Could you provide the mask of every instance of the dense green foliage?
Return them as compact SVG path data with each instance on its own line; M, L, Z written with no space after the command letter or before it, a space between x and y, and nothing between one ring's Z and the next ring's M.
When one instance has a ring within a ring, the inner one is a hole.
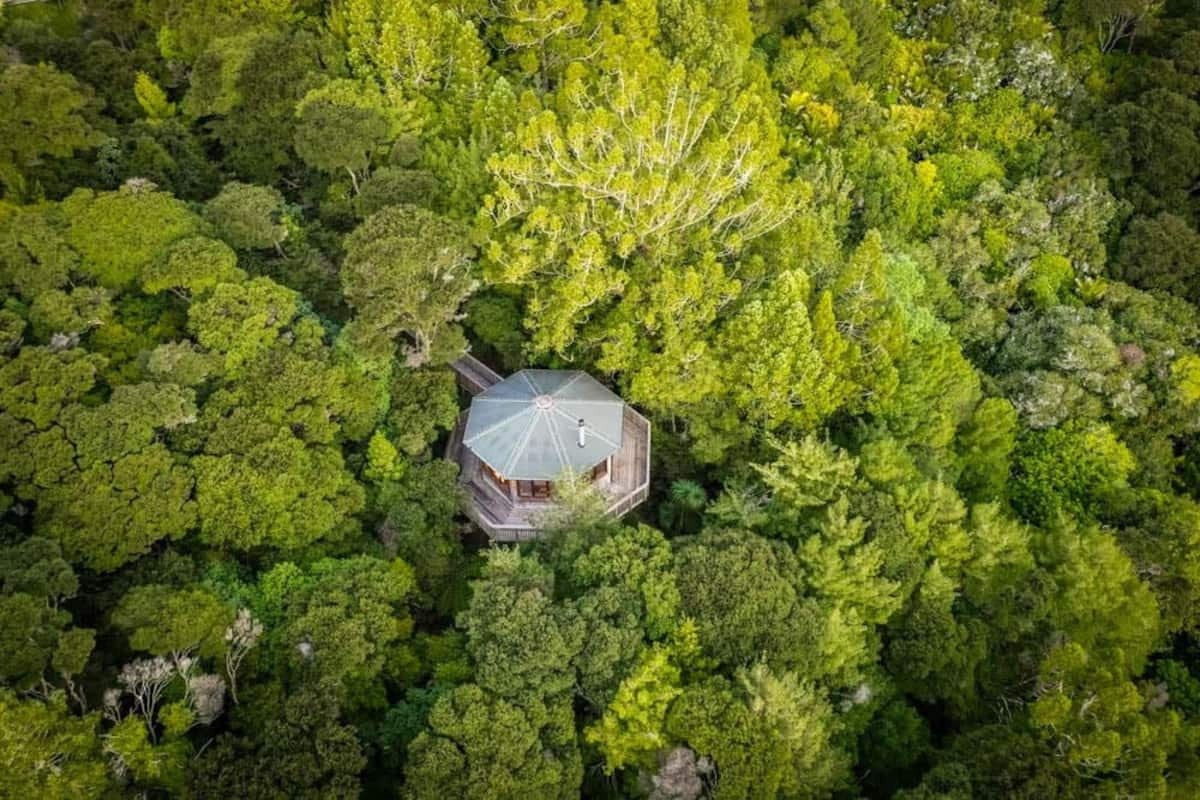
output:
M0 798L715 798L1193 798L1200 794L1200 9L1185 0L66 0L0 8ZM586 368L644 411L655 426L651 500L619 521L576 486L538 542L494 547L461 516L454 465L439 457L462 406L448 364L468 348L502 372L525 366Z

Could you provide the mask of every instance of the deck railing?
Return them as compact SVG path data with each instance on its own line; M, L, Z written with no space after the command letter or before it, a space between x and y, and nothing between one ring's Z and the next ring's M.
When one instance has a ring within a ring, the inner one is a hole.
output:
M646 499L648 495L648 484L644 484L631 493L624 496L606 510L608 514L614 516L621 516L627 513Z

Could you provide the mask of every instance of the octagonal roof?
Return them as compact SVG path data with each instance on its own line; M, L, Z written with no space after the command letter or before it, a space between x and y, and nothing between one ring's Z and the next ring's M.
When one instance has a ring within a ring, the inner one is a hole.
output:
M527 369L517 372L474 397L471 403L462 442L485 463L506 479L529 480L553 480L568 470L582 472L595 466L619 448L622 440L624 401L584 371Z

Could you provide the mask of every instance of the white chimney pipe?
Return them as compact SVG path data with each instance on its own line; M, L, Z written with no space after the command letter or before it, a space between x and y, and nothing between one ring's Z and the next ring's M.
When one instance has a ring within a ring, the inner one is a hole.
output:
M578 426L577 443L580 448L586 447L586 431L585 422L582 418L578 420Z

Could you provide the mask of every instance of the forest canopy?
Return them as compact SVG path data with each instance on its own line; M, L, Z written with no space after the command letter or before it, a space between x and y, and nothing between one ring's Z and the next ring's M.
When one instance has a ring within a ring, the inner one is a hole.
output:
M0 798L402 798L416 800L1155 798L1200 797L1200 7L1189 0L64 0L0 5ZM541 537L519 545L494 544L464 515L456 464L442 457L466 403L450 365L468 351L501 374L525 368L586 370L648 417L655 437L648 502L618 519L585 487L562 481Z

